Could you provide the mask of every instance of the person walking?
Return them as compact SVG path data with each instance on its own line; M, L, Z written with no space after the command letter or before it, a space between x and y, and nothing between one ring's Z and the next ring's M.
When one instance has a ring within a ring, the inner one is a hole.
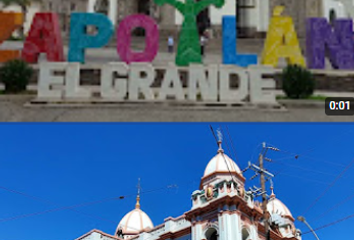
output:
M204 35L203 33L200 38L201 52L202 57L206 56L205 55L205 47L207 40L205 36Z
M172 36L170 35L168 38L168 51L169 53L173 53L174 49L174 40Z

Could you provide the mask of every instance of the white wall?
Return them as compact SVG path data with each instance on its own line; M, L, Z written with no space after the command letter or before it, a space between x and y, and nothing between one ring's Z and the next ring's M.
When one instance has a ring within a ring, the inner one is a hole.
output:
M244 2L254 3L254 8L243 8L244 13L241 14L240 25L242 27L252 27L259 31L264 32L268 30L269 20L270 16L269 9L269 0L249 0ZM236 0L226 0L225 4L222 9L218 9L213 6L210 7L210 13L211 23L215 25L222 25L222 17L226 15L231 15L236 16ZM175 24L181 25L183 21L183 18L180 13L176 10L175 20Z
M36 3L34 3L29 7L28 12L26 17L26 21L24 25L25 31L27 33L31 25L33 18L36 13L40 11L40 4ZM8 12L21 12L21 11L20 7L16 6L11 6L4 8L0 5L0 7L1 11Z
M247 1L250 3L254 3L254 5L249 5L250 7L241 9L242 12L240 20L240 27L245 27L252 28L256 29L257 32L264 32L268 31L269 21L270 16L269 9L269 0L251 0Z
M224 4L223 8L219 9L214 6L213 5L209 7L211 22L212 24L221 25L222 21L222 16L227 15L235 15L236 11L236 0L225 0L225 6ZM179 11L176 11L175 18L175 24L180 25L183 23L183 18ZM185 0L181 0L181 2L185 2Z
M210 19L212 24L221 25L222 23L222 17L228 15L236 16L236 0L225 0L225 2L224 6L220 9L216 8L217 7L212 6L209 8L210 14Z
M344 5L340 2L335 0L325 0L323 3L323 7L324 17L327 18L328 21L330 17L330 13L331 9L334 9L336 13L337 18L345 18L349 16L345 11Z

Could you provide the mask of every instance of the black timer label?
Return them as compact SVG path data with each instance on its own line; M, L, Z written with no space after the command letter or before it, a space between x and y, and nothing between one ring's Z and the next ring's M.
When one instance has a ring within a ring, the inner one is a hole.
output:
M354 115L354 98L346 97L329 97L331 98L326 98L325 103L325 109L326 115L337 116L343 116Z

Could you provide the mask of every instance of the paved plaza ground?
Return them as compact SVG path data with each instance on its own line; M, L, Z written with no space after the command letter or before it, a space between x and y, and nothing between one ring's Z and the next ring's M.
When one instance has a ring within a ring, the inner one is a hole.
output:
M39 106L25 107L26 104L35 98L35 95L18 95L16 96L0 96L0 121L10 121L18 122L22 121L67 122L107 122L111 121L124 122L153 122L157 121L170 122L184 122L188 121L203 122L271 122L323 122L354 121L354 116L344 117L329 117L325 115L324 104L319 104L315 107L301 106L287 106L287 110L261 109L253 109L222 107L203 107L199 108L193 107L169 106L148 104L134 105L129 104L104 106ZM110 46L101 49L87 50L87 63L102 63L119 61L114 44L110 44ZM238 39L238 51L241 53L252 53L260 55L263 48L263 40L259 39ZM207 47L207 52L204 63L221 63L221 44L220 40L213 40ZM156 65L174 61L174 54L167 53L166 41L161 41L160 46L160 51L154 63ZM22 48L22 43L18 42L5 42L0 48L5 49L18 49ZM144 46L142 39L135 38L132 44L133 49L142 49ZM327 94L333 97L337 95L334 91ZM338 96L344 95L338 93Z
M43 106L24 107L29 102L34 98L34 95L29 95L3 96L0 97L0 121L3 122L103 122L354 122L354 116L340 117L330 117L325 115L324 104L321 103L316 106L290 106L285 110L263 109L251 109L220 107L206 107L202 108L173 106L171 107L160 105L147 104L137 105L125 105L97 106L84 107L80 106L57 106L53 107Z

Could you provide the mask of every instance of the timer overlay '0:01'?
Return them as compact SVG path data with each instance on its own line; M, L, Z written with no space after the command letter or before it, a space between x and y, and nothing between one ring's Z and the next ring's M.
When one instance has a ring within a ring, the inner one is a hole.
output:
M335 116L343 116L354 115L354 98L346 97L329 97L331 98L326 98L325 103L325 111L326 115Z

